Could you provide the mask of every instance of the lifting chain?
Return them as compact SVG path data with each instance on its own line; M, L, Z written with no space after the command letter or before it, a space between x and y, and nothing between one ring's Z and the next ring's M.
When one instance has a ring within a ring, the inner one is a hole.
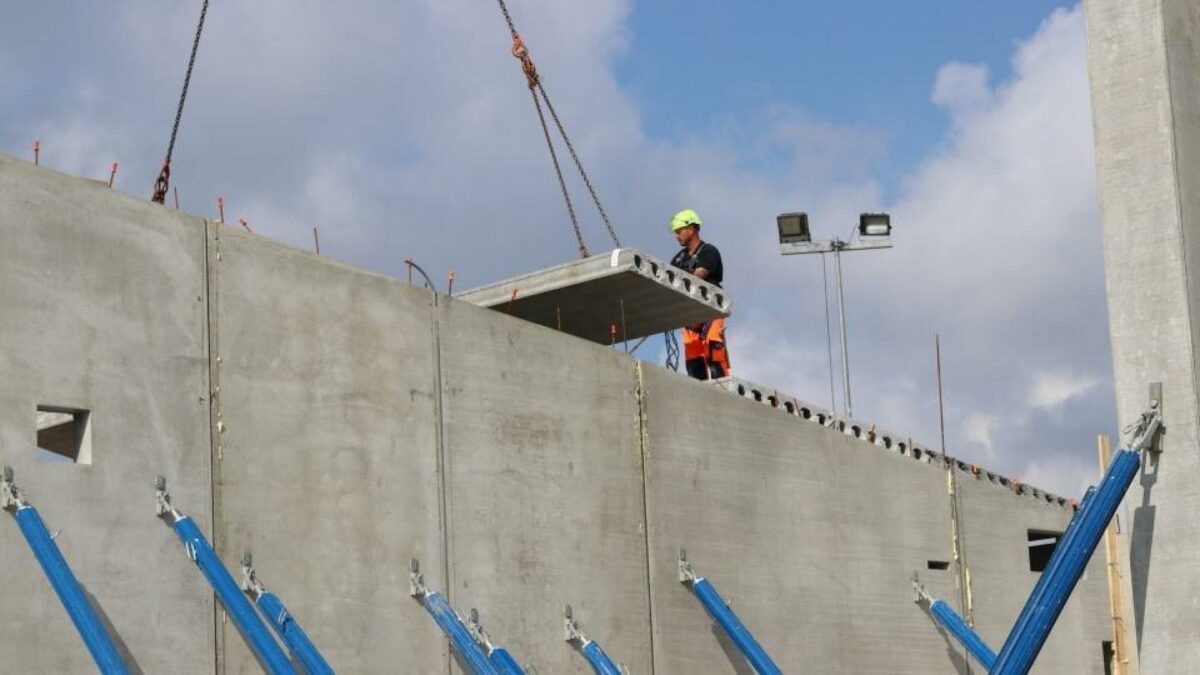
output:
M169 187L170 171L170 165L185 102L197 54L199 43L209 4L209 0L203 0L202 7L186 72L181 94L163 165L159 175L155 182L154 191L152 201L163 205Z
M588 257L588 252L568 190L561 169L542 106L543 101L556 127L615 246L619 247L620 243L608 216L568 134L551 102L529 53L527 46L517 31L505 0L497 0L513 40L511 54L520 62L546 141L582 257Z

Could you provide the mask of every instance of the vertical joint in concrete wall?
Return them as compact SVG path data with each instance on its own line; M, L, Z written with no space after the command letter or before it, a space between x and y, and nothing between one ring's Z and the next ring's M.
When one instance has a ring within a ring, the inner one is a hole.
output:
M647 615L648 622L646 627L649 638L651 675L655 667L654 610L654 598L651 581L651 554L650 543L652 539L650 529L649 513L648 456L650 452L646 392L643 366L642 362L637 361L634 365L637 407L636 431L638 438L639 460L641 472L643 530L645 543Z
M207 384L210 449L210 500L208 508L214 545L220 550L224 546L225 538L221 523L220 493L221 479L220 464L223 459L223 439L224 425L221 410L220 373L221 360L219 348L219 269L221 257L220 246L220 224L205 219L203 236L205 244L205 328L204 333L208 351L208 380ZM223 625L225 613L218 603L214 603L213 627L214 633L214 659L217 673L225 672Z
M974 626L973 605L973 596L971 590L971 580L966 553L966 545L955 472L954 464L948 462L946 467L947 475L947 486L950 504L952 556L956 566L956 581L959 591L960 608L968 625Z
M435 426L434 435L436 459L439 521L441 534L442 571L447 602L452 602L454 587L453 568L452 505L450 465L450 454L446 445L444 411L441 336L437 293L430 282L430 321L433 380L434 422ZM412 572L414 598L418 587L414 584L420 581L423 590L423 581L414 558ZM446 672L451 673L451 656L447 651L445 663Z

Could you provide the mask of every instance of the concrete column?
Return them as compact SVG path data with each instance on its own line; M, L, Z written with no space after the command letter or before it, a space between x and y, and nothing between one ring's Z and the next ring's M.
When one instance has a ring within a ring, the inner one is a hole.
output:
M1085 0L1099 193L1103 220L1105 260L1118 412L1122 422L1132 421L1147 404L1149 382L1162 382L1167 431L1158 465L1147 467L1126 501L1133 514L1130 549L1134 607L1142 671L1163 674L1193 672L1200 661L1200 564L1200 460L1196 356L1200 329L1200 4L1194 0Z

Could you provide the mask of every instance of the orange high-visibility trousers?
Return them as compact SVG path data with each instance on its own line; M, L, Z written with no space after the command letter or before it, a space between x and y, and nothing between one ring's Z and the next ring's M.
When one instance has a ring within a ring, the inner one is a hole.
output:
M730 365L725 335L725 325L724 318L718 318L710 322L694 324L683 329L684 356L688 374L694 378L702 380L713 379L727 376L730 372Z

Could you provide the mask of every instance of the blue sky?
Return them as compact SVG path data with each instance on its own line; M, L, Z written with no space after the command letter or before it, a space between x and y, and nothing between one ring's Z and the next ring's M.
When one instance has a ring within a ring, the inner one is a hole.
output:
M721 248L735 311L729 331L734 373L823 406L830 404L820 263L779 256L773 217L782 211L808 210L818 237L844 233L862 210L889 209L895 218L896 249L846 256L848 316L856 417L931 445L938 437L932 346L934 331L941 334L946 377L948 450L955 455L1071 497L1095 474L1094 434L1116 430L1096 198L1082 10L1043 2L687 3L677 0L508 0L517 23L625 244L668 258L675 248L665 224L678 208L695 207L705 219L705 236ZM227 222L245 218L258 234L307 248L318 225L324 255L400 277L410 256L439 279L456 270L456 288L468 288L571 260L576 250L529 97L496 5L484 0L361 0L355 11L320 3L229 2L212 4L171 173L185 210L213 218L218 195L225 199ZM41 141L43 165L104 180L113 161L121 162L115 188L147 198L161 162L199 4L115 0L105 4L20 3L0 23L0 151L26 158L33 138ZM571 181L592 250L605 250L604 233L576 178Z

